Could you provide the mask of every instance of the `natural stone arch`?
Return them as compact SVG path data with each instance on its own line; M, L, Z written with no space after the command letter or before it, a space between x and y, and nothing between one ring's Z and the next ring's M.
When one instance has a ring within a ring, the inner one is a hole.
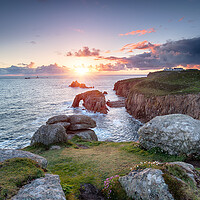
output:
M79 104L82 99L83 101L83 105L86 109L91 111L98 112L105 114L107 114L108 110L107 105L106 107L106 102L105 97L103 93L97 90L93 90L91 91L90 91L76 95L76 96L73 102L72 107L79 107Z

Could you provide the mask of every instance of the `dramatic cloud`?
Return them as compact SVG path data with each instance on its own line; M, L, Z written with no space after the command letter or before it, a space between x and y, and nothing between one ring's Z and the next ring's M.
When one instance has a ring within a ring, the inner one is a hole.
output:
M143 41L138 43L128 44L121 48L121 51L131 51L135 49L149 49L149 52L145 52L140 54L134 55L127 57L117 57L113 56L105 57L99 55L100 50L96 49L89 50L89 48L85 47L77 52L73 53L68 51L68 56L94 56L95 60L111 62L107 64L101 64L94 66L90 66L91 69L94 68L99 71L116 71L133 69L146 70L155 70L162 69L165 67L171 67L182 66L188 68L196 68L200 69L200 36L199 38L185 39L177 41L169 41L164 44L153 44L147 41ZM17 74L36 74L34 75L51 74L53 75L66 73L70 70L66 67L61 67L56 64L52 64L47 66L41 66L33 69L34 64L32 61L30 64L22 67L12 66L8 68L0 68L0 75Z
M148 29L146 30L147 29L139 30L138 30L130 32L123 34L119 34L119 36L135 35L139 35L139 36L149 33L155 32L155 29L153 28Z
M99 56L100 50L98 49L93 48L91 51L89 48L90 47L83 47L82 51L81 48L79 51L72 53L74 52L69 52L65 55L67 56L71 56L84 57L95 56Z
M183 20L185 18L183 17L179 19L179 22Z
M141 70L146 70L161 69L165 67L175 67L179 65L186 67L192 66L196 66L200 65L200 36L199 38L187 39L176 41L170 41L162 45L158 46L157 46L153 49L155 50L148 53L144 53L136 55L131 56L123 59L126 63L125 67L130 69L137 68Z
M100 68L101 66L103 70L116 71L124 69L125 70L130 69L151 70L155 70L162 69L165 67L175 67L180 65L187 68L199 68L200 64L200 36L199 38L187 39L176 41L170 41L164 44L155 46L152 51L151 47L149 53L144 53L127 57L120 58L116 57L100 57L100 59L115 61L117 62L115 64L103 65L99 65L99 66L98 70L102 70ZM146 49L145 44L141 44L141 48ZM147 45L148 47L148 42Z
M64 74L68 72L69 72L69 70L68 68L63 66L63 67L58 66L55 62L55 64L51 64L47 66L43 66L45 65L35 68L31 68L34 64L32 61L30 64L25 67L12 66L8 68L0 68L0 75L34 75L48 75Z
M142 50L151 49L151 51L154 51L154 48L160 45L158 44L153 44L145 40L146 41L143 41L141 42L128 44L122 47L120 50L121 51L133 52L133 50L138 49Z

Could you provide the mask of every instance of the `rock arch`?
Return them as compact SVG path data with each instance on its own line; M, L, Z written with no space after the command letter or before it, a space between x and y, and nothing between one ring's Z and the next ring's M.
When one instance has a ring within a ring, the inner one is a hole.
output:
M106 102L105 97L103 93L97 90L91 90L93 91L89 91L76 95L73 102L72 107L79 107L79 104L82 99L83 101L83 106L88 110L95 112L99 112L105 114L107 114L108 110L107 105L106 107Z

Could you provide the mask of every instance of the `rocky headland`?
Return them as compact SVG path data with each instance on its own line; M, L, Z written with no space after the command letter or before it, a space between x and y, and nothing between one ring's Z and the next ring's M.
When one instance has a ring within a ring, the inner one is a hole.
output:
M126 98L125 106L128 112L134 117L142 122L146 122L157 116L178 113L182 114L186 114L196 119L200 119L200 70L184 70L186 71L174 72L167 72L163 71L159 72L151 73L145 78L138 78L130 79L119 81L114 85L114 89L116 92L116 94L122 96Z

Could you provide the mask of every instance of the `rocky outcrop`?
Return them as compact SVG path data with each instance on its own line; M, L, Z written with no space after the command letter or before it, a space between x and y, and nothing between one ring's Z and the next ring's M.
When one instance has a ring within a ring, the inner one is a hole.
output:
M94 128L96 127L96 123L92 118L85 115L60 115L52 117L45 123L48 125L56 124L57 125L63 125L61 126L65 127L66 131L69 130L79 130L83 129Z
M69 124L70 122L69 130L78 130L91 128L95 128L96 126L96 122L91 118L85 115L73 115L69 116Z
M121 99L123 100L113 101L109 101L108 99L107 104L109 107L117 108L120 107L125 107L125 99Z
M126 79L128 80L123 80L119 81L114 84L114 90L115 90L117 95L124 97L127 97L130 91L130 89L140 81L139 79Z
M137 165L134 168L127 176L120 177L119 181L129 197L138 200L145 200L149 199L154 200L162 200L185 199L200 199L200 174L192 165L182 162L161 163L155 162L150 163L145 162ZM150 168L145 168L146 165Z
M23 200L32 199L43 200L47 199L56 200L66 200L65 195L60 184L60 180L58 175L46 174L45 177L40 178L33 181L31 183L24 186L19 190L18 194L13 197L12 196L12 200Z
M149 199L154 200L174 200L173 196L169 193L168 186L165 182L163 176L162 178L163 172L158 169L154 169L148 168L141 171L137 171L129 173L129 175L122 177L118 178L122 186L125 190L128 196L137 200L145 200Z
M103 93L97 90L93 90L91 91L90 91L76 95L76 96L73 102L72 107L75 107L73 108L79 107L79 103L82 99L83 101L83 105L87 110L95 112L99 112L105 114L107 114L108 110L107 105L106 107L106 102L105 97Z
M37 162L41 168L46 169L47 167L47 160L43 157L29 152L20 150L6 149L0 149L0 162L3 162L8 159L15 158L28 158Z
M170 114L185 114L190 116L196 119L200 119L200 93L192 94L178 94L174 95L152 96L148 96L141 93L134 89L132 88L141 80L139 79L131 79L133 80L128 80L118 81L114 86L114 90L116 90L116 94L121 96L126 97L126 99L125 106L129 114L131 114L134 118L138 119L143 122L146 122L157 116L165 115Z
M58 116L54 116L48 119L49 120L45 123L48 124L54 124L64 122L69 122L69 116L67 115L56 115Z
M146 149L150 149L154 147L158 147L169 154L174 155L180 155L184 154L188 156L193 155L200 155L200 120L196 120L189 116L181 114L171 114L173 115L158 116L148 122L141 127L138 132L139 136L140 145Z
M137 119L141 120L142 122L146 122L157 116L165 115L170 114L178 114L176 113L184 114L188 115L196 119L200 119L200 94L173 95L159 96L146 97L145 95L137 93L130 93L127 98L126 103L126 108L129 113Z
M73 87L86 88L94 88L92 87L87 87L84 83L80 83L76 80L77 81L73 81L69 86L69 87Z
M56 143L63 143L67 142L68 139L72 139L76 135L82 138L83 139L90 141L98 141L97 135L96 135L94 131L89 128L95 128L96 126L96 122L91 118L85 115L57 115L59 116L54 116L48 119L45 125L42 126L36 131L31 140L31 145L33 145L39 143L46 145L52 145Z
M93 130L87 129L85 130L81 130L67 131L67 137L69 140L73 139L74 136L78 136L85 140L90 141L98 141L98 140L97 136Z
M67 142L67 136L65 128L61 125L53 124L49 125L44 125L39 128L34 134L31 139L31 145L37 144L38 143L46 145L48 145L56 143L60 143Z

